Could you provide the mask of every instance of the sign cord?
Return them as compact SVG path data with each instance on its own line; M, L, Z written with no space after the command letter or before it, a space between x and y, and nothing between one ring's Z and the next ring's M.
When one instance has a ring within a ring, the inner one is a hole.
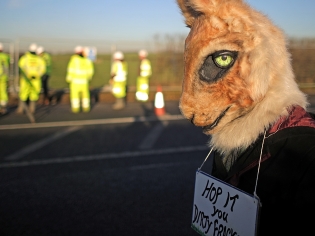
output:
M205 159L202 164L198 169L199 172L200 170L210 155L213 150L213 147L212 147Z
M261 148L259 161L257 174L255 188L254 192L254 196L258 197L256 193L257 186L259 173L260 169L260 167L262 155L263 148L266 135L266 130L265 130L263 139L262 143L262 147Z

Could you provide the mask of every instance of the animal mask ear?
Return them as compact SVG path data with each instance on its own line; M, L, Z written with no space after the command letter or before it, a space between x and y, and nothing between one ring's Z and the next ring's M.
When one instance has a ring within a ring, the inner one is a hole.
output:
M210 14L214 12L216 7L222 3L226 1L227 0L177 0L178 5L181 10L183 15L185 18L185 22L188 27L191 27L195 19L196 18L200 15L205 14ZM241 0L233 0L236 1L243 1Z
M203 13L199 11L198 11L194 4L194 1L184 0L177 0L178 5L182 12L182 13L185 18L185 22L188 27L191 27L196 17Z

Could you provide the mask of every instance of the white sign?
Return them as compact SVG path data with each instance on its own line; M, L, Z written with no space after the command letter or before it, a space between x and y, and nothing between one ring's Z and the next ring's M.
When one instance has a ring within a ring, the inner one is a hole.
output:
M86 47L85 50L85 54L87 57L88 58L92 61L94 61L92 62L96 61L97 53L97 51L95 47Z
M256 228L260 203L258 199L205 173L201 171L196 171L196 178L193 210L192 219L192 228L197 231L201 235L208 235L217 236L221 235L232 236L252 236L256 235Z

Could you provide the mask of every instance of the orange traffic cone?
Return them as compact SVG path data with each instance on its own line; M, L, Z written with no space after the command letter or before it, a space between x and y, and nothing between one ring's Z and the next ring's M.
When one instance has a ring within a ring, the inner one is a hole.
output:
M154 103L155 109L155 113L157 116L161 116L165 114L164 101L164 97L162 92L162 88L163 87L159 86L157 87L157 91L155 95L155 99Z

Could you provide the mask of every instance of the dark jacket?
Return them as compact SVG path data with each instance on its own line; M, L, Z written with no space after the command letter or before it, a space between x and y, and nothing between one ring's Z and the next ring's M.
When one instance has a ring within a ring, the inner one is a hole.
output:
M266 235L307 235L303 232L314 234L315 214L315 120L301 106L292 108L288 117L279 119L267 132L264 143L256 193L260 199L262 206L260 212L259 236ZM255 189L260 153L263 140L262 134L255 142L242 153L232 167L228 173L222 164L221 157L215 152L212 175L231 184L248 193L253 194Z

